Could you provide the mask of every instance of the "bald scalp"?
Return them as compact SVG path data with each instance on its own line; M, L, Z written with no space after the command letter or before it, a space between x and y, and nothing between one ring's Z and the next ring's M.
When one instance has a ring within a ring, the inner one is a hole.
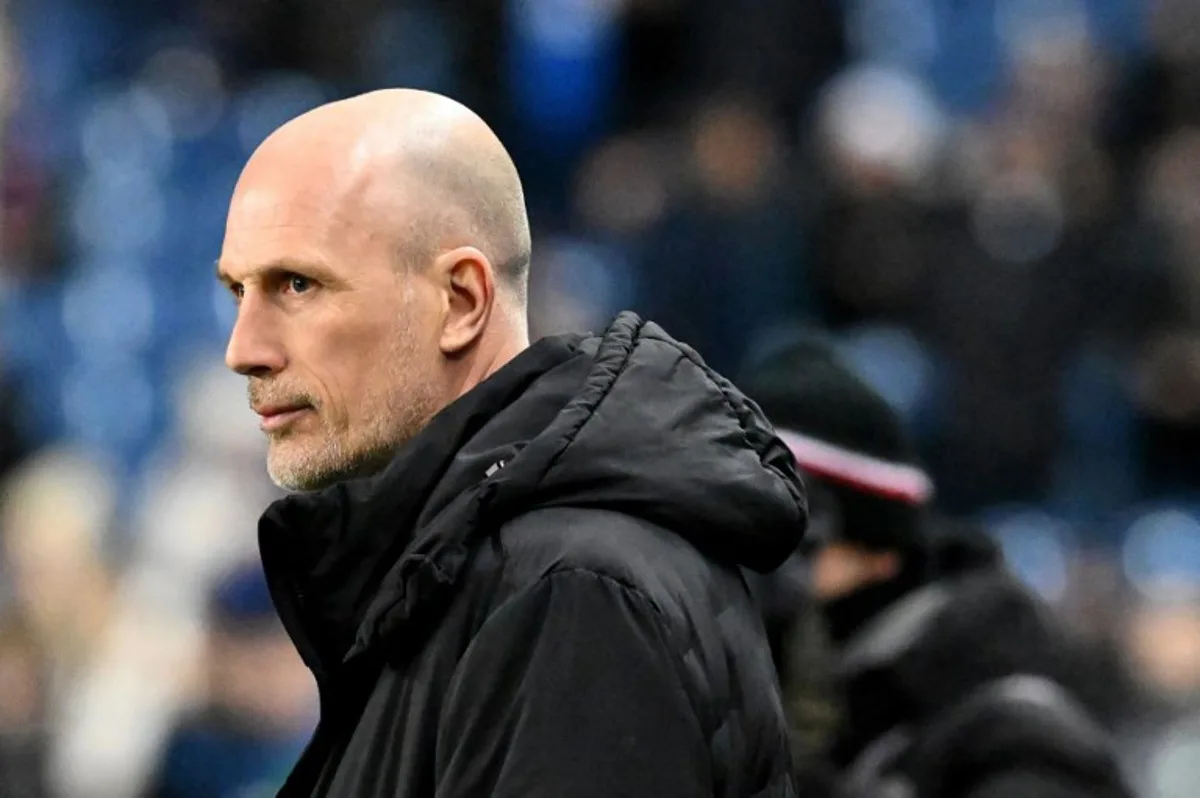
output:
M409 267L422 268L439 252L465 245L477 247L489 258L499 278L525 302L531 253L531 239L523 192L514 163L503 148L490 149L454 146L454 142L443 139L431 147L418 144L410 149L401 166L400 180L411 186L415 207L400 243Z
M444 96L418 90L392 89L372 92L321 106L288 122L269 137L251 159L244 176L256 168L287 171L301 170L327 182L337 213L356 226L369 227L370 235L393 238L399 266L416 269L429 265L439 252L463 246L476 247L491 261L499 283L525 306L531 245L524 194L514 162L494 132L470 109Z

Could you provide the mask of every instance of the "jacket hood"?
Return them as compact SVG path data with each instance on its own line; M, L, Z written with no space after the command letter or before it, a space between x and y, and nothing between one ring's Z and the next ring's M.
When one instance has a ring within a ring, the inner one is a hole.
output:
M798 546L807 522L806 500L790 454L756 406L707 366L693 350L632 314L621 314L601 337L559 336L541 340L437 416L378 476L338 484L319 492L289 496L271 505L260 523L260 548L277 609L306 661L318 676L399 630L433 623L448 601L474 547L501 524L534 509L562 506L613 510L646 519L678 534L716 560L761 571L774 569Z

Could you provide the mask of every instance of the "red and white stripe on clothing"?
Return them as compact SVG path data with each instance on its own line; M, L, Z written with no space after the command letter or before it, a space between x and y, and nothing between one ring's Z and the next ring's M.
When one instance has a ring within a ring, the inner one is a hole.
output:
M924 505L932 497L934 490L932 479L920 468L905 464L892 462L858 452L790 430L777 428L776 432L791 452L800 468L818 477L843 484L857 490L913 505Z

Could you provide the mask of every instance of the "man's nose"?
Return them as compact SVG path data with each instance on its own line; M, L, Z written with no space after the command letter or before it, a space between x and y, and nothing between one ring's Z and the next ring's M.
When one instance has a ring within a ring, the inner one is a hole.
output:
M286 363L285 350L274 327L269 320L267 310L248 294L239 305L237 317L226 348L225 362L230 369L244 376L264 376L282 371Z

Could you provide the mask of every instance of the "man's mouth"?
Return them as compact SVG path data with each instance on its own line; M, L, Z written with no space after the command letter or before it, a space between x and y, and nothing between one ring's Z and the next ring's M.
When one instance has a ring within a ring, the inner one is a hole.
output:
M260 428L265 432L271 432L278 431L291 424L306 413L312 410L312 406L301 404L290 404L286 405L268 405L256 407L255 411L260 417Z

